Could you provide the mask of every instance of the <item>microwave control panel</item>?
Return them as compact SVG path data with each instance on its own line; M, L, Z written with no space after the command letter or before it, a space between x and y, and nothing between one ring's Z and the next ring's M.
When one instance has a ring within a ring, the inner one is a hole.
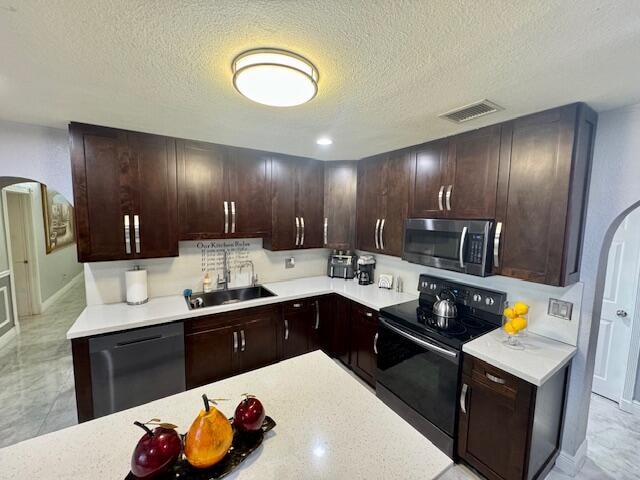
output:
M476 264L482 264L484 255L484 234L473 233L468 235L468 246L466 249L466 256L465 261Z

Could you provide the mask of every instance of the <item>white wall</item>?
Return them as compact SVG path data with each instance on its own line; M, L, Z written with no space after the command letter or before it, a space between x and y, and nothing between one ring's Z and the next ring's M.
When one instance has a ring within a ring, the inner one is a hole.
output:
M44 183L49 187L58 191L73 204L71 173L68 139L68 135L66 130L37 126L5 121L0 121L0 177L14 177L33 180ZM7 182L0 178L0 186L6 186Z
M613 235L626 211L640 202L640 104L600 114L596 137L581 270L581 280L584 284L583 303L578 334L578 353L573 361L568 396L568 400L562 446L563 454L571 456L576 454L585 439L594 367L599 313L606 269L604 264ZM600 302L594 302L597 297Z

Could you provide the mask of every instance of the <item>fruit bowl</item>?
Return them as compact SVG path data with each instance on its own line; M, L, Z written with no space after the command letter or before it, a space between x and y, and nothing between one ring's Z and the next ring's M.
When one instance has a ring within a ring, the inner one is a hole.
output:
M265 434L271 430L276 426L276 422L270 417L266 416L259 430L252 432L242 432L234 427L233 439L231 448L224 458L210 468L199 469L191 466L183 454L168 472L153 478L159 480L179 479L202 480L215 480L224 478L234 471L239 466L262 444ZM124 480L136 480L139 478L130 472ZM233 418L229 421L233 424Z

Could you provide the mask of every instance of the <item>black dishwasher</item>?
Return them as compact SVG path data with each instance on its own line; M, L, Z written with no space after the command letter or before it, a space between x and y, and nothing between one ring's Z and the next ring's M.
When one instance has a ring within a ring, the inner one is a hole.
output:
M184 329L182 321L181 322L105 335L89 339L94 417L96 418L162 398L185 390L185 368Z

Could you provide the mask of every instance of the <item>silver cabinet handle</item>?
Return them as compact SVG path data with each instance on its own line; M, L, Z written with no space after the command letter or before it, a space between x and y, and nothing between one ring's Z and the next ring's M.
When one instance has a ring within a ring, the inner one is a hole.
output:
M287 319L284 320L285 331L284 336L284 340L288 340L289 336L289 324Z
M498 222L496 226L495 234L494 239L493 253L494 259L494 266L499 268L499 259L500 243L502 231L502 222Z
M302 303L294 303L293 306L294 308L298 308L302 307Z
M459 256L459 263L461 268L465 268L464 257L464 250L468 228L465 226L462 231L460 239Z
M624 310L617 310L616 313L617 316L622 318L626 318L628 315L628 313Z
M384 228L385 223L386 219L382 219L381 222L380 226L379 241L380 245L380 249L383 250L385 249L384 244L383 238Z
M373 315L373 313L371 312L367 312L364 314L368 317L372 317Z
M245 333L243 329L240 331L241 339L241 345L240 349L242 353L243 351L244 353L246 344L245 339Z
M224 200L223 204L224 210L224 223L225 221L224 228L224 233L227 234L229 233L229 213L228 202Z
M465 414L467 414L466 403L467 394L468 390L468 386L465 382L462 387L459 402L461 411Z
M443 211L444 209L443 201L444 189L445 188L444 185L442 185L439 190L438 197L438 206L440 211Z
M231 233L235 233L236 229L236 212L235 201L231 201Z
M381 220L379 219L376 220L375 231L375 248L377 249L381 248L379 246L379 242L378 238L380 223Z
M140 224L139 215L134 215L134 234L135 252L139 254L141 250Z
M378 350L377 346L378 338L379 335L377 331L374 337L373 348L373 350L376 355L378 354Z
M234 352L237 352L238 350L238 334L235 330L233 333L233 346Z
M323 230L324 242L325 246L328 242L328 219L326 216L324 219L324 228Z
M319 329L320 323L320 318L319 303L317 299L315 302L315 310L316 316L314 329L317 330Z
M300 217L301 235L300 246L304 246L305 230L304 217Z
M299 246L299 234L300 230L299 217L296 216L295 218L296 232L295 236L296 234L295 246Z
M502 378L498 377L487 372L485 372L485 374L486 378L495 383L502 385L503 385L507 382Z
M449 185L447 189L445 197L446 205L448 211L451 211L452 208L451 207L452 191L453 185Z
M131 255L131 249L130 226L130 216L128 215L124 215L124 221L123 219L124 229L124 233L125 251L127 255Z

